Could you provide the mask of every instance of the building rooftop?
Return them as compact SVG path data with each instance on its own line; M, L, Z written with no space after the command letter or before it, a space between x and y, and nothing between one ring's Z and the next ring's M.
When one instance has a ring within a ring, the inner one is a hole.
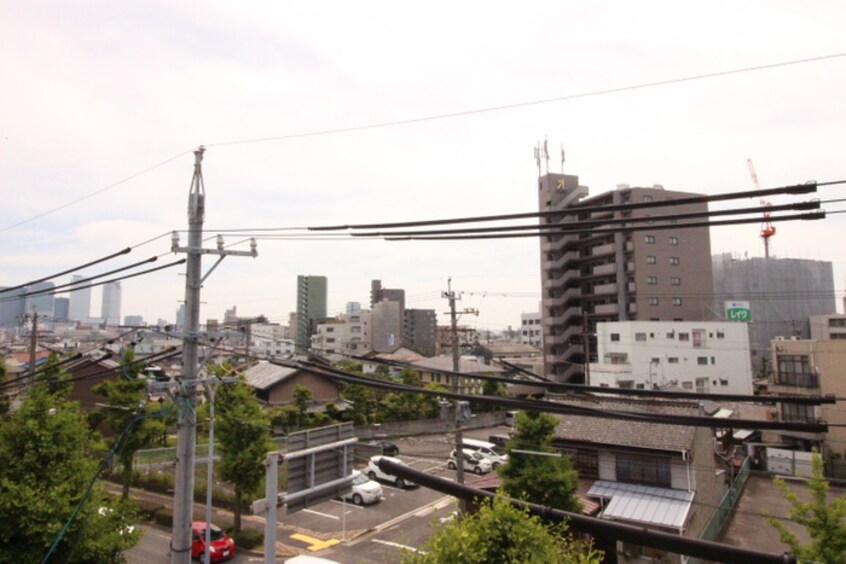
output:
M501 367L482 364L474 359L459 358L459 372L467 374L483 374L502 373L506 371ZM430 369L430 370L453 371L453 364L452 357L444 356L427 358L412 363L415 368L423 370Z

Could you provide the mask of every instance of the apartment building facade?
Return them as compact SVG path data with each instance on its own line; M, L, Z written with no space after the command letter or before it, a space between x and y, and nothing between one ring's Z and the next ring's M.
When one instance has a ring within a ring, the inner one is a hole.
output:
M660 186L636 189L623 184L617 189L588 199L588 188L580 185L577 176L550 173L539 179L539 210L550 213L540 219L542 225L554 224L570 230L540 237L542 284L543 338L546 376L559 381L584 382L584 364L596 355L591 336L598 322L634 320L673 321L701 320L709 315L713 289L709 231L707 227L684 227L684 222L674 218L680 214L707 211L706 203L673 204L672 201L698 194L665 190ZM623 208L617 206L651 202L667 204L659 207ZM647 220L653 216L675 216L669 219Z
M296 331L295 339L296 351L301 353L306 352L310 344L310 337L316 328L316 320L325 318L327 313L327 288L328 284L326 276L304 275L297 275L297 298L296 321L295 327Z

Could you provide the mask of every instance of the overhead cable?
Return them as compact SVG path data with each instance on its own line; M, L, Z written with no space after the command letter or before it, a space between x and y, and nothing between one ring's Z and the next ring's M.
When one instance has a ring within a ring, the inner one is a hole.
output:
M12 291L55 278L78 271L91 266L110 260L119 256L127 254L131 252L133 248L129 247L107 256L73 268L65 271L61 272L39 279L30 281L16 286L0 289L0 294Z

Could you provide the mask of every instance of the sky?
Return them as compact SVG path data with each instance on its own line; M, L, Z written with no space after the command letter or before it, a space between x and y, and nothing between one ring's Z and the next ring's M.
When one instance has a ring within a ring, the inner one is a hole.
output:
M59 272L133 245L133 253L82 273L90 275L161 254L160 265L172 259L169 232L187 229L187 203L196 146L205 145L206 234L229 228L252 232L259 228L383 222L537 211L537 170L532 148L546 137L551 150L550 171L561 172L560 146L567 152L563 169L599 195L622 183L712 194L753 189L746 159L752 159L762 187L846 179L843 159L846 87L846 4L838 1L664 2L372 2L117 2L0 0L0 286L14 285ZM408 307L435 309L445 325L447 279L462 296L459 307L478 308L479 316L461 321L487 330L519 326L521 312L537 311L540 294L539 244L535 239L428 242L258 240L258 258L228 257L206 280L200 319L221 318L227 308L285 323L295 304L297 274L328 276L330 314L342 311L349 300L369 304L370 279L381 279L385 287L406 289ZM770 247L773 256L832 261L839 305L846 287L846 215L833 213L823 221L779 223ZM185 294L183 270L174 268L123 282L123 314L171 320ZM763 256L758 224L711 229L712 253ZM628 87L761 66L767 68L633 89ZM846 199L846 185L835 185L806 198ZM824 205L830 213L846 209L846 201ZM99 313L99 292L94 292L93 316ZM226 235L227 245L244 238Z

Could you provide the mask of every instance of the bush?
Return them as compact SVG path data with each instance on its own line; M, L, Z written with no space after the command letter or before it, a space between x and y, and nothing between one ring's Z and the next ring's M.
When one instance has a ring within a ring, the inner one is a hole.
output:
M248 550L255 548L262 545L264 540L264 536L262 531L257 529L243 529L239 532L234 534L233 537L236 545L240 548Z
M156 524L161 525L167 527L173 527L173 515L163 509L162 511L155 512L153 516L153 520Z

